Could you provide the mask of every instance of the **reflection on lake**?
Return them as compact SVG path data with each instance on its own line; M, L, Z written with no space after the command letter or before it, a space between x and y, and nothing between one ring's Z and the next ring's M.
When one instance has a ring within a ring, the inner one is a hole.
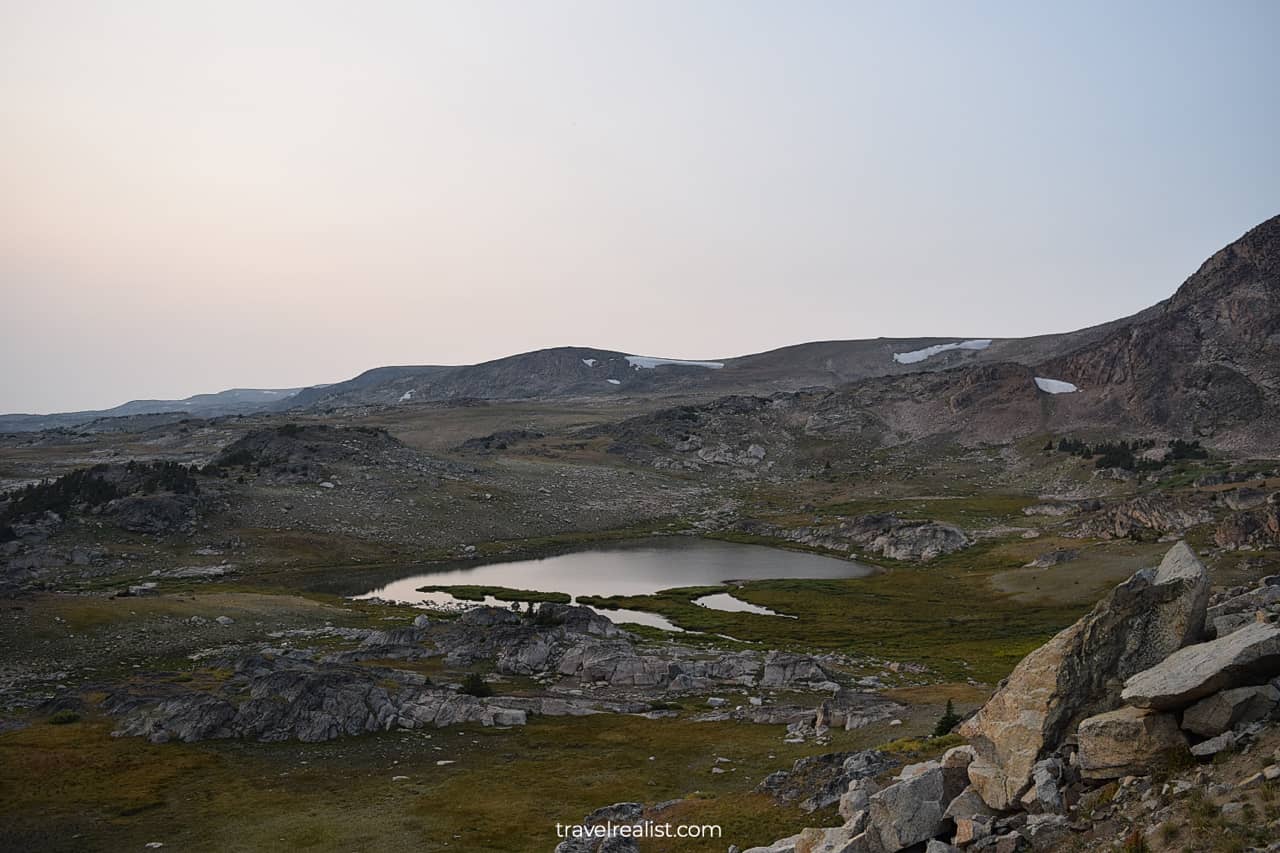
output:
M718 593L697 598L692 601L695 605L723 611L752 613L760 615L781 616L785 618L796 618L798 617L778 613L768 608L743 601L728 593Z
M685 537L650 539L540 558L501 562L457 564L404 576L367 591L357 597L436 606L474 606L479 602L460 602L447 593L418 591L424 586L475 585L565 593L575 598L579 596L647 595L672 587L716 585L732 580L854 578L869 575L874 569L858 563L829 557L765 547ZM702 606L728 611L780 615L724 594L701 596L696 602ZM671 630L679 630L659 615L632 611L602 611L615 622L634 622ZM508 603L489 598L484 602L506 607Z

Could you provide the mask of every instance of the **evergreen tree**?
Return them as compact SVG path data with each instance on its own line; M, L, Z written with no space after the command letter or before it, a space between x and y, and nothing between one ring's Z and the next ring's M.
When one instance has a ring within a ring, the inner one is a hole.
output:
M933 733L933 737L941 737L950 733L952 729L962 721L962 717L955 712L953 701L949 698L946 704L946 708L944 713L937 723Z

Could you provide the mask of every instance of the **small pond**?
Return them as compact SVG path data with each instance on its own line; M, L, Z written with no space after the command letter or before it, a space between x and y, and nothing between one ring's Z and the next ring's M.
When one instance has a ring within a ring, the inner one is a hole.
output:
M875 570L869 566L836 558L760 546L685 537L665 537L640 540L540 558L497 562L472 561L408 574L367 591L357 597L445 607L476 604L459 601L445 592L421 592L423 586L460 585L497 586L581 596L646 595L674 587L716 585L731 581L798 578L813 579L865 577ZM782 615L740 600L726 592L697 598L696 604L714 609L770 615ZM679 629L658 615L641 612L601 610L615 622L633 622L671 630ZM488 598L485 603L508 606L503 602Z

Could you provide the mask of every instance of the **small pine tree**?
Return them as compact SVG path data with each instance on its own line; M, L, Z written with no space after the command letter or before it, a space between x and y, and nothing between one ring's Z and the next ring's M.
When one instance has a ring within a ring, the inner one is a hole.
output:
M483 678L479 673L472 672L467 675L464 680L459 692L479 698L487 697L492 695L492 688Z
M933 737L941 737L950 733L952 729L962 721L962 717L955 712L953 701L949 698L946 704L946 708L944 713L938 721L933 733Z

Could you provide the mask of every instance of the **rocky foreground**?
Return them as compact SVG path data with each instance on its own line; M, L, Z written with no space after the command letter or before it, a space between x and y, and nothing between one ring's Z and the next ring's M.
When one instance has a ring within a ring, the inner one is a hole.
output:
M751 694L749 700L733 706L725 696L711 696L699 719L787 725L791 742L820 737L835 725L848 730L891 718L904 708L875 692L881 684L875 675L854 684L838 666L851 661L777 651L708 652L672 642L645 646L605 617L585 607L545 603L528 612L478 606L453 620L434 621L423 614L412 625L386 630L353 629L301 632L281 641L315 642L335 633L360 642L355 649L327 653L317 648L280 645L211 661L213 671L230 674L212 686L142 678L111 688L103 708L121 719L116 736L142 736L154 743L234 738L273 742L295 740L308 743L391 729L439 728L468 723L503 726L525 725L530 715L573 716L600 713L667 715L666 700L718 692ZM492 681L469 687L447 679L438 682L399 663L437 658L450 671L477 665L493 669ZM527 679L532 683L508 695L490 695L512 679ZM779 691L817 694L809 705L777 697Z
M1280 850L1280 818L1271 804L1280 778L1280 577L1272 576L1253 589L1233 589L1211 602L1209 574L1189 546L1178 542L1158 567L1142 570L1117 587L1089 613L1025 658L984 706L957 729L968 743L949 750L938 759L891 771L892 763L874 751L805 760L827 772L814 792L814 807L838 802L843 825L812 829L745 853L871 853L973 851L1054 851L1097 845L1127 850L1190 849L1179 843L1180 819L1212 828L1233 820L1249 824L1241 831L1257 844L1250 849L1235 838L1228 849ZM639 804L618 804L587 817L586 824L658 820L663 806L647 810ZM639 850L630 838L566 841L557 853ZM784 794L788 773L762 787Z

